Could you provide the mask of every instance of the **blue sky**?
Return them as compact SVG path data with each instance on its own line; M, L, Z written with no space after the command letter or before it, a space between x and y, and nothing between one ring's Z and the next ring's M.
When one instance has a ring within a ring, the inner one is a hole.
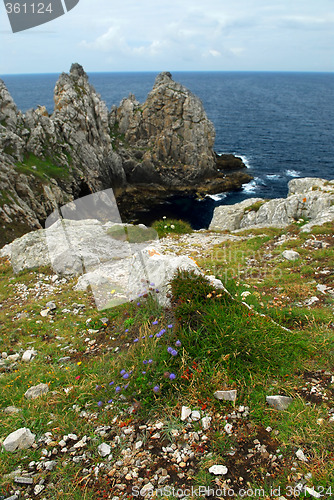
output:
M88 72L99 71L260 71L334 71L334 0L214 0L121 0L80 0L78 5L65 15L44 25L16 34L12 34L3 1L0 6L0 74L23 73L56 73L68 70L72 62L80 62Z

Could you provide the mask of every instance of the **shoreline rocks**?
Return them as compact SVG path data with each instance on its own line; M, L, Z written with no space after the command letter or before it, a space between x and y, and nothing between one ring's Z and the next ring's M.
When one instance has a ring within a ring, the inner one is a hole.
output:
M213 230L228 230L232 231L250 228L263 227L284 227L294 222L299 222L303 224L302 231L309 232L314 225L321 225L327 222L334 221L334 180L328 180L317 178L298 178L290 181L288 185L289 189L288 195L286 199L280 198L278 199L266 200L258 198L250 198L234 205L224 206L217 207L214 211L214 215L209 228Z

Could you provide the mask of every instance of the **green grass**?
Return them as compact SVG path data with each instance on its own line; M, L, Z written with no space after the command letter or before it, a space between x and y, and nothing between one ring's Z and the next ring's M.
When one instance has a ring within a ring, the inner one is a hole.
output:
M123 241L127 241L130 243L142 243L158 239L158 236L156 232L153 228L145 228L134 225L132 226L117 226L117 225L107 230L107 234L108 234L113 238L117 240Z
M38 157L31 153L27 153L25 157L23 162L17 162L15 165L16 170L27 175L33 175L40 180L45 181L51 178L60 179L64 179L69 176L69 172L67 167L61 166L54 163L51 159L47 157L43 158Z
M169 219L165 218L155 221L152 225L152 227L157 233L160 238L170 235L185 234L194 232L190 225L186 222L181 220Z
M101 461L95 449L102 439L95 431L98 425L108 425L117 417L122 426L160 420L165 422L163 439L172 444L175 440L172 431L176 429L182 434L187 425L180 421L181 405L196 409L206 408L212 418L212 428L207 432L209 457L198 454L198 464L191 478L192 484L213 486L214 479L208 472L208 466L230 460L231 447L241 449L256 438L259 426L274 428L277 444L284 456L285 464L278 476L262 480L260 468L254 470L253 484L270 492L270 485L284 487L293 484L291 468L296 449L301 448L308 454L309 462L297 462L296 474L313 473L307 484L334 486L332 424L328 420L328 410L333 404L331 400L309 405L301 395L306 371L334 371L333 299L329 294L323 297L317 292L316 283L321 282L331 286L331 275L321 273L333 260L333 246L322 249L311 249L304 244L311 237L293 227L279 231L270 229L247 233L248 239L227 242L203 254L199 264L223 279L228 292L214 288L203 278L192 273L179 273L171 284L171 307L160 307L153 292L133 302L97 312L91 293L73 290L74 279L50 287L52 271L47 268L13 274L8 261L0 259L0 352L15 353L34 347L38 354L32 362L25 364L20 362L10 371L3 370L0 377L1 408L14 404L23 411L16 414L1 414L2 427L0 441L18 427L27 427L39 437L47 431L51 431L57 443L63 435L75 431L81 437L86 435L92 439L87 448L93 464ZM44 476L57 487L41 493L48 498L99 498L96 487L84 480L83 465L66 460L67 455L57 459L57 468ZM233 408L233 403L216 400L213 396L215 390L237 389L237 405L248 405L251 413L239 433L229 436L223 431L227 416ZM40 459L41 447L12 453L2 452L0 466L0 487L8 496L15 483L5 476L21 464L26 468L31 461ZM293 397L293 404L283 413L266 405L266 394L285 394ZM49 394L30 402L23 396L28 387L42 382L49 385ZM142 232L131 226L124 232L115 227L111 232L113 237L135 242L142 242ZM301 253L300 261L290 263L281 258L282 250L292 247ZM55 300L58 309L44 319L40 314L49 300ZM333 233L332 227L314 229L313 233L327 241ZM302 304L316 293L322 299L311 308ZM274 245L281 234L298 237L279 246ZM113 451L112 464L123 457L121 446ZM158 224L170 225L172 221L162 220ZM79 417L82 410L87 412L87 418ZM143 441L151 437L142 432ZM67 355L69 360L60 362Z

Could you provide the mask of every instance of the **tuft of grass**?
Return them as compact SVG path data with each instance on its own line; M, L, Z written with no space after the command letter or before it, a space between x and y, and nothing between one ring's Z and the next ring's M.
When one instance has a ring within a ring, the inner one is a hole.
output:
M160 238L170 235L177 234L185 234L192 233L193 230L189 223L185 222L186 221L171 219L164 218L161 220L155 221L152 225L152 227L157 233Z
M55 164L51 159L47 157L43 158L38 157L31 153L26 153L23 162L18 162L14 165L17 171L27 175L33 175L39 179L45 181L50 178L61 179L67 178L69 174L68 168Z

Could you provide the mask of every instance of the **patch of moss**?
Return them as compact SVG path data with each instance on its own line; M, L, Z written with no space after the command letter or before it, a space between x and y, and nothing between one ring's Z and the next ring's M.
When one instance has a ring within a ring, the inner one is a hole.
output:
M58 179L64 179L68 177L69 173L67 169L62 166L57 165L48 157L40 158L31 153L27 153L24 158L24 162L17 162L15 165L16 170L27 175L33 175L38 178L44 181L51 178Z
M268 200L261 200L254 203L245 210L245 213L252 211L257 212L260 208L261 206L265 204Z
M144 228L137 226L117 226L119 225L109 228L107 232L112 238L121 241L126 241L130 243L142 243L157 239L157 235L156 231L152 228Z

